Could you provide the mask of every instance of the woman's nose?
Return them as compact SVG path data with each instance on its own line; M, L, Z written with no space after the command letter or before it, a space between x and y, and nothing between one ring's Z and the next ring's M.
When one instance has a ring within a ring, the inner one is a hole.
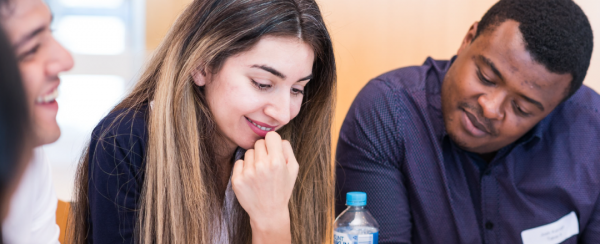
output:
M279 125L283 125L287 124L291 120L290 103L291 101L289 92L281 92L278 94L269 101L269 103L265 109L265 114L271 117L276 120Z

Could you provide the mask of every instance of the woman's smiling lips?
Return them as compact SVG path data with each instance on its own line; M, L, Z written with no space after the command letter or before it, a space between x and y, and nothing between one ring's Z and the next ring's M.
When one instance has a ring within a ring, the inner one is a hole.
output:
M255 121L252 120L246 117L245 118L251 130L261 137L265 137L266 135L269 131L273 131L276 127L275 126L271 126L267 124Z

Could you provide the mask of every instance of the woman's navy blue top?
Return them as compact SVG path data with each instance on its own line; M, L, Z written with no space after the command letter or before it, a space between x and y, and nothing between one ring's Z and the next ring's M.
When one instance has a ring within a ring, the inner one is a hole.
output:
M117 111L109 114L93 129L89 151L89 174L88 195L90 211L88 218L89 224L88 243L134 243L134 230L137 219L138 202L144 178L144 158L148 136L146 123L147 105L129 112Z

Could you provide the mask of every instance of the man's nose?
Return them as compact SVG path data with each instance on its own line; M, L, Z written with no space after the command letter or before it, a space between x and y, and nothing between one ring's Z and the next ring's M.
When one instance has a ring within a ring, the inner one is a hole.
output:
M48 55L48 62L46 67L46 71L48 76L57 76L59 73L67 71L73 68L74 64L74 61L72 56L56 39L52 38L52 43L49 48Z
M291 102L290 93L281 91L277 93L272 99L270 99L269 103L265 109L265 114L276 120L279 125L285 125L291 120L290 115L290 110Z
M505 113L503 109L503 104L506 97L505 92L497 92L491 93L481 95L478 99L478 101L483 110L483 114L487 119L494 120L500 120L504 119Z

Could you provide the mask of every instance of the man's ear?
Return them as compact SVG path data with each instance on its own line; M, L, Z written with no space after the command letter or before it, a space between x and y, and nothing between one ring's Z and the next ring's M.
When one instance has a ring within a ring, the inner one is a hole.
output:
M205 73L204 67L198 67L192 71L192 77L194 81L194 83L198 86L203 86L206 84L207 78L206 71Z
M457 52L457 55L459 55L467 46L471 44L477 33L478 23L480 22L475 22L470 28L466 35L465 36Z

